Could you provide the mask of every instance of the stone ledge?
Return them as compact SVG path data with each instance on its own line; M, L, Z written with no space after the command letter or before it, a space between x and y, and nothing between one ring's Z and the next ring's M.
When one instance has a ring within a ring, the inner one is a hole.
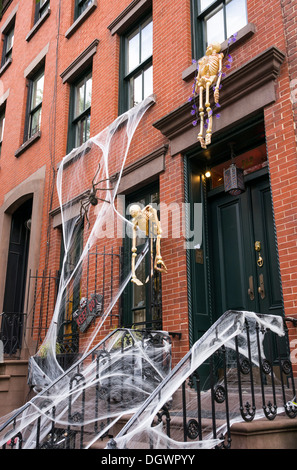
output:
M273 45L259 54L241 66L227 74L222 81L223 88L220 94L220 102L222 113L221 119L217 121L214 127L213 134L258 111L276 100L275 89L275 80L280 72L280 68L285 58L285 54ZM163 135L170 140L171 152L172 156L189 150L197 144L197 129L192 125L193 117L191 113L192 102L188 101L152 124L156 129L160 130Z
M41 132L39 131L36 133L29 139L20 146L18 150L16 150L15 155L16 159L32 145L38 140L39 140L41 136Z
M50 15L51 11L49 7L34 25L27 35L26 38L27 43L35 34L39 29L41 26Z
M297 419L291 419L285 416L278 415L273 421L271 421L264 419L255 420L251 422L242 422L233 424L231 428L231 449L297 449Z
M6 69L10 66L12 62L12 58L9 58L3 65L0 70L0 76L4 73Z

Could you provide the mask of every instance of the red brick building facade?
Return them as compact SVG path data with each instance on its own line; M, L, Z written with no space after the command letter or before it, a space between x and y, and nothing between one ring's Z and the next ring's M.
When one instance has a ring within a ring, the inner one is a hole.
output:
M70 0L58 1L13 0L5 2L0 24L3 48L0 76L0 115L2 130L0 169L0 223L1 243L0 306L2 314L2 335L6 361L25 361L36 352L43 340L53 312L55 283L61 260L61 218L56 188L57 170L64 156L89 138L97 135L137 101L153 93L155 102L146 112L133 137L118 193L128 203L136 202L157 193L161 219L166 227L162 241L162 255L168 270L162 277L162 315L157 317L161 328L172 333L173 363L177 362L218 317L230 308L296 317L297 280L296 201L296 49L294 1L190 1L119 0L115 2ZM214 119L212 144L203 150L197 140L198 126L193 125L192 93L197 60L205 54L207 42L215 38L215 32L224 52L224 76L220 93L220 119ZM135 292L127 291L111 322L107 322L100 334L104 336L116 326L128 326L138 321L152 322L146 311L133 313ZM240 196L230 196L223 190L223 170L231 164L231 142L237 164L244 170L245 190ZM130 249L121 238L102 242L108 253L125 248L123 259L130 263ZM10 329L4 325L5 314L21 314L21 324ZM199 243L187 248L186 237L198 221ZM292 358L297 343L296 326L288 321ZM86 332L76 332L80 349L96 328L92 325ZM73 104L76 93L85 93L79 113ZM23 237L16 260L13 238ZM94 173L94 167L90 168L85 189L89 189ZM133 64L136 42L141 51L138 62ZM112 276L106 267L106 282L111 282ZM71 337L72 325L62 330ZM206 169L212 171L211 179L205 177ZM255 249L255 241L260 241L260 252ZM235 41L227 41L236 32ZM92 84L91 99L89 94L90 79ZM26 398L17 396L18 404ZM264 260L263 270L257 261Z

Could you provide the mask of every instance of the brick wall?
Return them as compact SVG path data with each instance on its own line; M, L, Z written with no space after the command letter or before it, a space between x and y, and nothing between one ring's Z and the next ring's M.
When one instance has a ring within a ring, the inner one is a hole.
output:
M59 33L57 29L58 2L51 2L51 14L29 42L25 38L32 27L34 1L22 0L19 4L16 22L12 64L0 78L4 91L10 89L6 110L5 134L0 162L0 204L4 202L5 195L45 163L47 167L42 225L42 236L40 248L40 269L58 269L60 236L56 228L48 231L49 211L59 206L56 191L51 199L54 171L66 152L69 102L69 84L63 84L60 75L94 39L100 39L97 51L93 58L93 82L91 136L96 135L118 116L119 58L120 43L118 34L112 35L107 27L129 4L131 0L119 0L115 2L98 2L98 6L74 34L67 39L65 33L73 22L73 0L63 1ZM269 0L247 0L248 20L256 26L256 33L245 42L233 46L232 53L233 59L232 70L236 69L261 52L273 45L288 54L276 83L277 101L265 109L265 125L280 261L286 315L295 315L297 280L297 270L295 260L296 246L296 128L296 102L291 102L290 85L296 74L296 57L295 22L296 2ZM192 82L182 80L182 71L192 64L190 2L186 0L174 1L153 1L154 47L154 91L157 102L146 113L135 134L127 160L127 165L167 143L165 137L153 127L153 123L187 101L192 91ZM162 254L168 269L168 274L163 276L163 327L168 330L182 332L182 340L174 339L174 361L178 360L188 349L188 329L186 256L182 234L177 238L164 237L162 244ZM22 143L24 126L27 90L24 70L49 42L49 48L46 58L44 96L42 108L42 137L18 158L13 155ZM184 199L183 174L183 156L171 157L169 148L166 158L166 171L160 175L160 203L181 205ZM2 20L4 22L18 2L11 3ZM292 329L292 339L297 337Z

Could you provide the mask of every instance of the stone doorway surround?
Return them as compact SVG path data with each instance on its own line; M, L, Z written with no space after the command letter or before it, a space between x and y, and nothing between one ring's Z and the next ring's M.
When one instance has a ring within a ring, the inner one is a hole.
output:
M45 177L46 173L46 167L44 166L14 188L5 195L3 204L0 208L0 237L1 241L0 252L0 257L4 268L0 271L0 311L3 312L3 305L6 276L6 271L11 225L11 218L14 211L28 199L32 198L33 202L32 210L30 242L28 260L28 273L30 269L34 272L38 269L40 253L41 232L42 222ZM25 334L25 340L23 344L26 344L26 348L22 348L21 355L21 359L27 359L30 354L30 346L35 347L32 342L31 331L27 330ZM28 287L26 285L24 305L28 305L30 310L30 299L27 298L28 294ZM27 284L29 277L27 275Z

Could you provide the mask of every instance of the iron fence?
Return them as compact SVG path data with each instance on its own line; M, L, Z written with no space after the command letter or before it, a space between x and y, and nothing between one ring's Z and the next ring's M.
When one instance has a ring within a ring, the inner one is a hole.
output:
M244 312L228 311L221 317L172 370L168 361L164 360L165 348L161 348L163 360L157 364L163 371L163 379L156 378L153 358L155 352L160 361L160 345L170 344L170 337L162 332L137 330L133 333L127 329L115 330L88 354L71 367L68 371L32 400L0 427L0 444L5 448L25 448L29 441L36 448L87 448L101 439L106 439L104 446L109 449L124 448L131 449L139 446L144 449L165 448L201 447L232 448L232 424L239 421L250 422L262 418L272 421L281 415L294 419L297 415L297 407L291 402L296 394L294 377L289 348L286 324L281 317L262 315L245 316ZM139 388L139 377L135 375L137 360L133 355L120 355L114 363L112 351L106 348L107 343L121 331L120 341L115 342L117 352L134 346L133 334L141 335L140 342L148 341L153 353L146 364L142 363L141 371L143 388ZM129 409L131 401L134 407L133 415L120 425L114 422L115 408L120 415ZM52 402L66 380L68 389L67 400ZM26 422L24 418L30 406L38 416L26 426L21 425ZM133 388L134 392L128 391L124 377L137 386ZM91 367L94 374L91 383L87 374ZM88 422L87 411L92 410L92 423ZM61 407L66 418L61 420ZM150 390L145 389L146 383L150 383ZM105 407L102 420L102 403Z
M220 322L211 328L212 332L208 332L171 372L125 425L114 439L110 439L107 448L112 449L122 448L133 449L141 439L141 449L166 448L230 448L232 444L232 423L237 422L251 422L259 418L273 421L279 414L294 419L297 415L296 397L295 382L290 355L286 323L284 318L283 330L284 334L280 336L272 329L246 318L239 333L230 336L224 345L219 336L219 330L225 329L224 318L231 318L231 328L237 325L241 312L231 311L225 313ZM202 356L207 348L215 350L201 363L198 356ZM143 427L143 421L150 424ZM198 362L200 367L194 367Z
M20 449L27 448L46 449L51 448L55 449L84 448L92 441L103 438L112 432L112 422L115 416L119 415L143 402L145 397L154 389L171 368L171 359L170 338L166 333L156 331L117 329L112 332L86 355L74 364L63 374L11 416L0 428L0 445L4 449ZM167 352L165 356L159 350L164 347Z

